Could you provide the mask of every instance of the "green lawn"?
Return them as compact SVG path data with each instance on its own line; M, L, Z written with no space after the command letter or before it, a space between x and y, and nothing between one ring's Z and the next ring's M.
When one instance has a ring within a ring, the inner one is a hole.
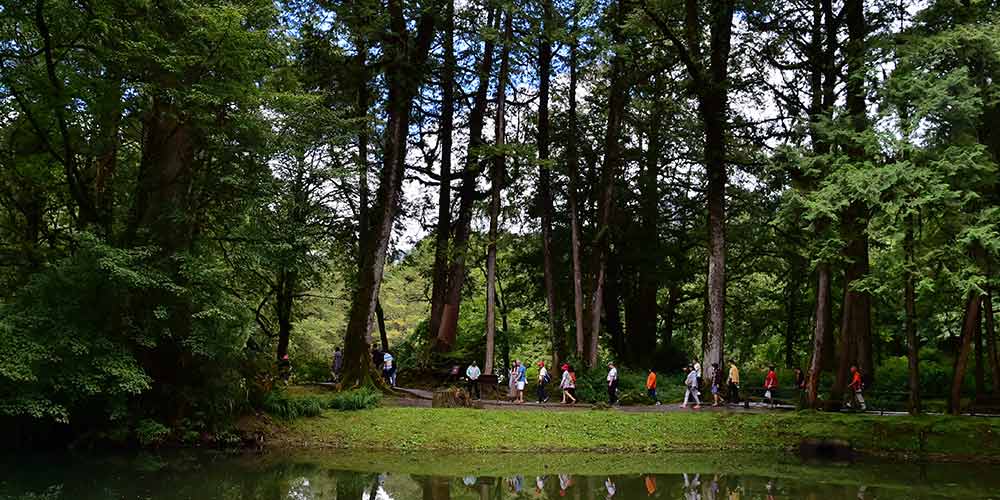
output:
M537 452L542 451L687 451L710 450L777 451L795 448L803 438L837 438L847 440L858 450L865 453L1000 461L1000 420L965 417L884 417L830 414L809 412L753 414L710 412L632 413L616 411L578 411L564 412L501 410L443 409L389 407L352 412L326 411L320 417L295 420L280 427L272 441L279 447L329 447L375 450L419 451L424 450Z

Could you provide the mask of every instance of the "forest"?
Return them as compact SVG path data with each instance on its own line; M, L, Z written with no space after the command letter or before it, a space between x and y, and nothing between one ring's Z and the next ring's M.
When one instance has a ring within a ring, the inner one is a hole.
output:
M344 349L344 387L383 386L369 353L373 344L390 351L414 377L478 359L485 373L501 372L514 356L599 370L611 359L627 370L677 372L684 363L739 363L748 372L771 365L805 370L809 406L842 399L852 365L859 366L868 387L905 393L910 413L921 413L923 397L944 399L949 413L1000 395L993 291L1000 276L1000 1L980 0L0 0L0 353L0 418L13 433L104 437L155 427L205 430L257 408L276 384L277 363L288 355L297 381L327 381L334 346Z

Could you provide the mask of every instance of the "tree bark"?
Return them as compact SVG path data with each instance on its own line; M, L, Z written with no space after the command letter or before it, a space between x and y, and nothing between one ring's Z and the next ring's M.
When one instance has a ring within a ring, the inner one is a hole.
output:
M387 332L385 324L385 315L380 300L376 300L375 313L380 336L381 349L384 353L389 351L389 345L387 336Z
M456 59L454 41L454 0L447 0L446 6L443 50L444 54L441 72L442 98L439 132L439 141L441 146L440 181L438 204L438 219L436 227L431 302L431 312L429 320L429 331L436 335L440 327L448 285L448 255L451 230L451 176L453 140L452 135L454 124ZM453 344L434 342L435 350L450 349Z
M359 263L358 282L353 294L344 344L344 383L346 387L365 385L375 382L372 376L374 368L368 347L374 312L382 280L386 255L401 195L412 101L426 73L426 61L432 40L436 14L432 8L423 9L417 24L417 39L410 40L401 0L388 0L390 31L385 37L384 50L390 63L384 71L388 90L383 162L372 230L366 232L364 251Z
M985 395L985 365L983 353L982 323L981 318L976 323L973 340L974 344L975 368L974 374L975 394L975 399L978 400Z
M914 256L915 250L914 233L915 217L911 214L906 217L906 233L904 239L904 250L906 255L905 298L905 328L907 341L909 374L909 412L912 416L921 413L920 385L919 372L919 348L916 327L915 281Z
M785 289L785 307L786 311L784 349L785 367L792 368L798 366L796 361L794 352L795 344L798 338L798 313L799 291L801 281L801 277L805 272L805 264L801 262L801 258L797 255L794 255L789 258L792 262L787 283Z
M658 184L659 164L662 151L662 124L665 116L662 109L658 104L650 116L648 128L648 146L639 176L639 222L640 232L638 240L640 248L636 249L638 266L634 305L626 313L627 332L631 354L631 361L639 366L649 367L656 351L657 293L659 286L659 269L658 262L661 258L658 225L659 197Z
M482 169L478 150L483 144L482 132L484 127L490 78L492 70L495 45L491 37L485 42L478 77L478 84L469 118L469 141L465 167L462 176L462 186L460 191L459 210L451 251L451 260L448 273L448 287L444 305L441 312L441 323L436 335L436 343L441 344L440 351L449 351L456 338L461 299L461 292L465 280L468 243L471 232L471 223L476 193L476 182ZM499 29L500 17L494 8L488 15L488 23L495 31Z
M582 286L582 269L580 251L580 228L578 199L579 173L578 120L576 96L577 86L578 53L577 6L574 1L574 6L571 33L570 58L569 107L568 113L569 129L567 144L567 161L569 173L568 200L570 214L572 271L574 291L574 311L576 346L576 358L584 360L585 342L584 296Z
M992 369L992 391L994 398L1000 398L1000 357L998 353L996 342L995 317L992 302L992 290L987 287L986 294L983 298L983 312L985 316L985 324L989 358Z
M827 343L832 342L830 333L831 331L832 317L830 305L831 301L831 266L826 263L820 263L817 268L817 283L815 321L815 326L813 338L813 352L807 379L807 401L809 406L813 408L817 407L819 382L824 363L824 354L829 348Z
M958 416L961 412L961 391L976 326L980 320L980 313L979 306L982 298L972 290L968 295L963 320L963 324L958 355L956 361L949 401L949 413Z
M509 60L512 35L512 12L507 12L504 24L504 36L497 87L495 123L495 143L497 150L494 155L491 171L491 185L489 235L487 250L487 266L486 355L484 370L486 374L493 374L493 361L496 314L496 290L497 240L499 236L499 216L501 200L501 193L504 179L506 154L504 150L506 125L505 116L506 89L509 70Z
M564 335L557 317L557 300L554 279L554 268L552 250L552 234L553 204L551 189L550 138L549 109L551 65L553 56L551 36L553 11L552 0L543 0L543 15L542 32L539 49L539 97L537 142L539 162L539 197L542 238L543 262L543 272L548 310L548 328L552 346L553 366L559 366L561 361L565 358L562 339Z

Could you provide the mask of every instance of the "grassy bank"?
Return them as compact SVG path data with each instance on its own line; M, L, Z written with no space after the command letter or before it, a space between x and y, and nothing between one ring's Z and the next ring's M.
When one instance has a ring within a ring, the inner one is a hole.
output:
M378 408L353 412L328 411L315 418L299 419L280 425L271 441L275 447L301 448L324 447L372 450L413 451L423 450L492 452L585 451L635 452L724 450L743 451L781 451L794 448L805 438L836 438L848 441L858 451L869 454L1000 462L1000 421L966 417L883 417L829 414L808 412L755 414L704 412L630 413L615 411L584 411L564 412L406 408Z

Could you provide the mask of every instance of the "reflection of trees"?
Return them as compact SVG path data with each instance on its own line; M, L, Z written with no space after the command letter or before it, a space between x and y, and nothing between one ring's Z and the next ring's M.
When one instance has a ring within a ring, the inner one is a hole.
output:
M365 498L366 490L373 480L377 482L378 474L365 474L349 472L340 472L335 474L337 482L336 487L336 500L362 500Z
M422 500L451 500L451 483L450 478L435 476L415 476L411 477L421 485L422 495Z

